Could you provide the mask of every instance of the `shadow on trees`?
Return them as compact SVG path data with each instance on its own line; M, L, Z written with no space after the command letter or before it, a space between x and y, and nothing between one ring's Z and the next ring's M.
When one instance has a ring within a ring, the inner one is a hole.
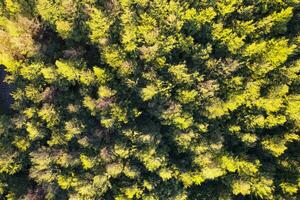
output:
M3 66L0 66L0 114L7 114L12 112L12 109L11 111L10 106L13 102L13 100L10 94L12 88L13 87L4 82L4 81L6 74L5 70L4 70Z

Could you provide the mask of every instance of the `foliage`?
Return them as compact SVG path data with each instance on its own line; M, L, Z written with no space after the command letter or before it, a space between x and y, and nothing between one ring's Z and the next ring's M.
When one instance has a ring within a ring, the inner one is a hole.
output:
M0 4L0 67L4 69L6 74L5 82L11 85L13 102L9 113L0 113L0 199L56 200L65 199L75 200L112 199L178 200L215 199L288 199L295 200L300 198L300 157L299 153L300 129L300 25L300 0L220 0L216 1L202 0L100 0L2 0Z

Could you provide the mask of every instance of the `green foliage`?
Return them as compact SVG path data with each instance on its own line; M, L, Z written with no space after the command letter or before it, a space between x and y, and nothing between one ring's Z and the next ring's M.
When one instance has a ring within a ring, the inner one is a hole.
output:
M146 86L146 87L142 89L141 94L143 100L146 101L152 99L158 92L158 88L157 88L153 85L150 85Z
M260 0L256 1L242 0L195 1L163 0L35 0L2 0L0 4L0 53L1 81L9 84L13 101L8 113L0 112L0 199L58 200L62 199L79 200L114 199L120 200L135 199L155 200L238 199L299 199L300 177L299 145L300 139L300 64L299 55L300 51L299 0ZM0 82L0 102L5 84Z
M238 180L240 181L237 181L233 182L232 187L233 187L232 190L233 194L236 195L240 194L244 196L247 195L249 195L251 192L251 187L250 183L248 183L244 181Z
M14 174L20 170L22 166L20 162L16 160L18 156L18 154L16 153L11 154L5 153L7 154L2 154L0 158L0 162L1 166L0 169L0 173L9 174L11 175Z
M89 169L93 167L95 163L96 162L92 159L83 154L81 154L80 157L80 159L82 163L83 168L85 169Z
M298 186L290 183L281 183L280 186L284 192L285 193L292 195L296 194L298 191Z

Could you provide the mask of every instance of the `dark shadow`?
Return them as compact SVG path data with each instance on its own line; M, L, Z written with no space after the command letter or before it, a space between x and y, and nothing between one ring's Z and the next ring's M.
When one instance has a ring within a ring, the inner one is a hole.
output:
M10 106L13 102L13 100L10 94L11 90L11 86L10 86L6 83L4 81L6 74L5 70L4 70L3 66L0 65L0 114L7 114L13 111L10 108Z

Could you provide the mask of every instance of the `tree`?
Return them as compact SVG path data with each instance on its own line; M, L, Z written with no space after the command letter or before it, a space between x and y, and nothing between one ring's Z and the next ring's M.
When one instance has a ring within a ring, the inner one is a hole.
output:
M13 101L10 113L0 115L0 198L16 200L20 199L73 200L115 199L176 200L213 199L299 199L300 175L299 145L300 137L300 103L299 14L299 0L234 0L202 1L156 0L72 0L5 0L0 3L0 65L6 72L5 82L11 84Z

